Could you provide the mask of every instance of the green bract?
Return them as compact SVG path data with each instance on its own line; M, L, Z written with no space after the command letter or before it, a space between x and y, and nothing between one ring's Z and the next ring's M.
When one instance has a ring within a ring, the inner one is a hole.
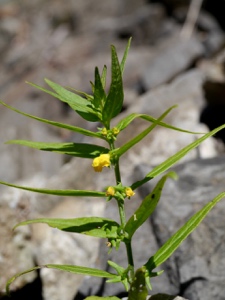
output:
M144 177L128 186L123 186L119 166L119 158L148 135L156 126L160 126L190 134L194 134L194 132L182 130L162 121L176 106L170 107L157 119L145 114L132 113L121 120L115 127L111 127L111 120L121 112L124 98L123 83L122 77L131 40L130 38L121 61L119 61L115 47L111 46L111 83L108 93L105 89L107 69L105 65L101 73L96 66L94 74L94 82L91 83L93 94L89 95L73 88L66 88L45 78L50 90L31 83L31 85L66 103L77 113L87 121L96 122L96 131L87 130L83 128L44 119L22 112L0 101L5 107L34 120L65 129L90 137L104 140L108 146L104 147L93 143L49 143L20 140L7 141L8 144L17 144L41 150L65 154L77 157L92 159L92 166L96 172L101 172L103 167L108 167L114 170L116 185L115 181L103 191L77 190L52 190L21 186L1 181L0 184L33 192L62 196L104 197L108 200L114 199L118 205L119 223L113 220L99 217L82 217L70 219L49 219L45 218L23 221L16 225L14 229L19 226L37 223L43 223L59 230L87 235L108 240L107 244L109 248L119 249L121 243L124 243L127 251L127 268L120 266L114 262L108 261L109 266L114 269L114 274L101 270L80 266L48 264L23 271L7 281L7 293L11 284L17 277L41 268L51 268L73 273L106 278L108 283L122 283L127 291L129 300L145 300L148 293L147 288L151 289L151 278L160 275L163 271L155 272L154 270L167 260L183 241L200 223L215 205L225 196L225 192L221 193L194 215L155 253L149 253L149 258L146 263L135 270L131 245L134 234L153 213L161 197L163 187L168 178L176 179L176 174L170 170L167 174L162 174L176 163L199 144L225 127L225 124L199 138L154 168ZM159 175L163 175L150 194L145 197L140 205L127 221L123 202L135 195L134 190ZM116 137L136 118L140 118L146 121L147 128L122 146L116 148ZM111 296L101 298L107 300L115 300L119 298ZM102 297L91 296L86 300L96 300Z

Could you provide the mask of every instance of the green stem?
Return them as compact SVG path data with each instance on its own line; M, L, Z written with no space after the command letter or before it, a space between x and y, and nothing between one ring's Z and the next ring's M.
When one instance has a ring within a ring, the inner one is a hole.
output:
M131 241L129 241L125 243L128 261L128 265L129 265L131 269L130 277L130 281L131 283L134 277L134 265L132 249L131 245ZM126 220L125 211L124 201L120 200L117 199L118 209L119 207L119 213L120 217L121 225L123 231L126 224ZM120 182L121 184L121 177L119 165L119 158L115 160L114 165L114 170L116 182L117 186ZM111 150L115 149L113 141L112 143L109 143L110 147Z
M121 223L122 229L124 229L126 222L125 210L124 205L124 201L120 200L117 199L118 209L119 207L119 212ZM120 182L121 184L121 178L119 164L119 160L117 160L114 165L114 170L116 182L117 186Z
M128 264L131 268L131 275L130 273L131 277L130 275L131 279L130 282L132 282L134 278L134 265L133 256L131 244L131 241L130 241L126 243L125 243L127 255L128 260Z
M125 213L124 202L121 200L117 200L117 203L118 205L120 218L122 230L123 230L126 224L126 218Z

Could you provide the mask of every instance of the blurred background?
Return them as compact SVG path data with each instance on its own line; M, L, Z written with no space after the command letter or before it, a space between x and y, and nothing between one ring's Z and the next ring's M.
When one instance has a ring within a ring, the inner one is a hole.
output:
M106 64L110 73L110 45L114 43L121 58L129 37L133 37L124 76L125 99L122 116L130 112L148 113L157 117L171 105L179 104L179 108L167 119L172 125L195 131L206 131L225 123L225 0L213 0L90 0L0 0L0 99L8 104L26 112L40 117L96 130L97 124L87 124L66 105L26 83L28 81L46 87L44 77L58 83L91 93L90 81L94 79L94 66L101 68ZM0 186L0 281L1 299L7 299L4 295L4 286L7 279L15 273L43 262L43 257L55 262L64 257L67 263L78 263L84 260L88 266L90 259L94 266L99 256L99 243L95 241L91 250L88 239L83 245L80 239L76 240L69 235L64 240L62 236L55 233L46 232L46 228L24 228L14 234L10 229L19 221L33 217L50 215L64 216L90 214L104 214L105 206L100 200L92 206L90 199L86 199L86 209L79 198L76 205L69 199L56 199L30 195L24 192L16 191ZM35 150L17 146L3 144L9 139L25 139L54 142L67 141L80 142L89 140L79 135L45 125L24 117L0 105L0 180L41 187L82 188L84 181L87 188L95 188L88 164L82 165L75 159L50 153L43 153ZM83 278L69 279L68 274L64 279L45 270L18 280L13 288L12 299L17 299L74 300L82 283ZM144 164L153 158L152 165L159 163L178 150L194 137L183 138L177 133L165 134L162 128L150 139L145 141L141 148L137 148L124 163L132 174L134 166L141 160ZM206 146L188 158L194 158L199 155L204 158L213 157L224 153L225 135L222 131L217 140L211 139ZM136 121L126 135L126 140L143 128L143 122ZM70 258L71 249L74 245L81 249L75 261ZM105 182L97 182L98 189L104 187L109 179L105 174ZM124 174L126 183L131 178ZM57 247L57 257L52 254ZM64 287L60 290L60 279ZM169 287L165 292L172 292ZM84 295L88 291L79 293Z

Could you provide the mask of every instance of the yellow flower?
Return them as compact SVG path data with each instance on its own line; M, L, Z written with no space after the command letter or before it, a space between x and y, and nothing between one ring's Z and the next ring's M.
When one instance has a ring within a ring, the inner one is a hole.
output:
M95 171L97 172L101 172L103 167L109 167L110 165L110 155L108 154L101 154L100 156L96 157L93 161L92 165Z
M131 188L129 187L128 186L125 190L126 196L129 198L134 195L135 195L135 194Z
M114 135L117 135L120 131L117 127L113 127L113 129L112 130Z
M109 196L114 196L115 194L115 189L111 186L109 187L108 188L106 192L106 195Z
M102 128L101 132L102 134L103 135L107 135L107 129L106 128Z

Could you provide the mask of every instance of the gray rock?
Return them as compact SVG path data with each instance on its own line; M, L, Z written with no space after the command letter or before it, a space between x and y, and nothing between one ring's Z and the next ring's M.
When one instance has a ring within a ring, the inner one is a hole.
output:
M188 299L178 296L174 296L163 294L157 294L152 296L148 299L157 300L186 300Z
M4 272L0 282L2 291L7 280L17 273L33 267L37 264L42 265L48 263L52 263L82 265L90 266L94 263L98 254L98 247L99 243L98 239L84 236L66 233L41 224L30 226L20 227L12 236L12 228L20 221L27 219L42 217L54 217L69 218L94 215L101 216L103 215L105 203L102 199L79 198L73 199L65 197L53 197L45 195L39 195L20 190L10 188L5 190L1 197L1 211L5 213L1 218L1 237L2 242L0 245L1 268ZM48 269L43 269L40 273L43 287L42 291L45 299L50 299L56 300L64 298L72 300L76 292L82 281L82 276L74 275L64 272L60 272ZM43 174L19 183L26 186L46 187L54 189L65 188L78 189L77 180L80 174L74 171L74 167L68 169L68 165L65 165L63 173L62 171L49 182ZM12 287L12 291L21 288L36 277L36 273L29 273L27 277L20 277ZM92 175L89 178L90 182L86 179L86 188L90 187ZM56 282L62 282L57 289L55 288ZM92 169L90 159L87 165L94 173ZM80 184L84 182L85 177L81 177ZM87 169L83 172L87 173Z
M150 296L145 299L147 300L151 299L154 300L188 300L184 298L179 296L172 296L164 294L155 294L157 295ZM122 300L126 300L129 298L122 298Z
M205 12L201 12L198 19L198 25L201 30L203 30L207 33L204 40L203 39L203 44L205 48L206 56L210 57L211 56L221 50L224 45L225 41L225 37L224 33L215 19L209 14Z
M224 200L222 200L209 214L200 226L195 230L166 263L168 273L170 280L178 287L182 296L192 299L202 299L206 300L214 298L219 299L223 299L224 295L224 290L222 287L225 277L224 266L224 221L225 205ZM215 158L202 160L202 159L193 160L173 168L177 172L179 179L177 182L170 180L166 183L162 196L158 206L151 219L156 237L160 245L161 245L195 213L218 194L224 190L224 181L225 161L224 157L217 157ZM149 193L153 186L155 181L145 185L141 190L144 194ZM146 172L146 166L141 166L139 170L143 177Z
M31 148L23 147L16 145L5 145L4 143L10 140L22 139L27 140L46 141L59 142L63 139L55 132L50 130L48 126L20 115L6 108L1 105L0 110L0 127L5 129L1 131L0 146L1 155L0 160L1 165L0 176L1 180L13 182L14 181L31 176L40 172L49 176L55 174L63 164L63 156L55 155L51 153L42 151L37 151ZM45 102L40 100L31 102L27 93L27 99L20 99L18 90L17 102L20 101L19 106L15 103L9 103L13 106L17 106L18 109L34 115L39 115L40 117L44 117L45 107Z
M161 27L165 19L165 12L162 6L158 4L146 5L138 6L136 10L132 11L132 13L116 17L108 18L104 18L95 24L95 29L97 33L110 32L121 37L126 36L132 36L133 44L138 45L150 44L157 41L159 36L161 33Z
M126 114L134 112L148 114L158 118L166 109L178 103L178 107L172 110L165 119L165 122L181 128L197 132L206 132L209 130L204 126L199 124L199 117L201 110L204 105L204 98L202 89L202 85L204 81L204 73L196 69L179 76L169 84L166 84L152 90L140 97L123 115L121 114L120 118ZM130 152L127 153L130 160L130 164L126 164L128 169L131 163L137 164L143 162L155 165L161 162L189 143L193 142L196 138L196 135L180 133L176 131L172 131L162 127L157 127L146 137ZM184 159L193 159L199 155L202 157L211 157L217 155L217 144L215 140L211 138L201 145L198 150L194 150L187 155ZM126 130L127 135L124 138L134 136L134 132L147 128L146 122L136 120L130 124L130 125Z
M188 40L181 39L179 35L175 35L174 37L162 42L160 46L156 50L155 54L152 58L147 64L146 70L142 78L143 84L146 90L148 90L160 85L161 84L166 83L182 72L186 70L197 58L201 57L204 53L204 49L199 41L194 37Z
M179 40L166 41L159 47L149 47L149 42L165 39L179 30L179 26L170 20L164 20L165 14L160 5L146 5L144 0L138 1L132 0L109 0L93 4L92 0L70 2L66 7L62 1L31 1L10 1L13 10L8 17L1 18L1 33L0 43L2 67L0 71L0 84L1 99L29 113L54 120L81 126L85 125L74 113L59 105L58 101L24 84L27 80L43 85L42 77L47 77L62 84L72 86L81 90L90 91L89 79L93 79L93 72L95 65L101 66L105 63L110 66L109 46L112 42L117 46L119 57L122 57L126 41L118 39L119 29L132 30L134 34L133 45L130 52L124 75L125 88L131 91L125 104L133 112L150 113L156 117L169 106L179 102L181 110L167 119L171 124L193 130L202 131L198 126L198 112L203 103L201 88L204 72L194 71L180 77L175 81L139 98L134 87L143 74L147 61L151 62L157 57L159 49L173 55L173 44L179 44ZM69 263L99 266L106 266L107 251L104 242L99 255L97 240L80 238L40 225L18 228L13 234L11 229L15 224L25 219L40 217L69 217L85 215L102 215L105 207L104 201L85 198L72 200L67 198L38 195L11 189L1 189L0 267L1 271L0 288L2 290L7 279L16 273L33 266L37 263ZM57 141L81 141L80 136L68 134L65 130L54 129L17 115L0 106L0 116L1 140L0 179L10 181L21 180L20 184L31 186L52 188L97 189L101 190L113 181L108 169L98 176L93 175L90 160L82 161L76 158L62 167L65 161L63 156L10 145L2 145L9 139L23 139ZM128 158L121 158L121 169L125 184L129 185L134 165L151 161L153 164L165 159L185 143L193 140L195 136L179 137L157 129L151 136L143 140L142 144L128 153ZM44 298L53 300L73 298L83 278L49 270L42 270L40 274L42 281ZM192 62L203 53L199 42L191 41L191 46L178 47L178 54L184 50L186 58L169 74L163 69L159 82L168 82L179 73L185 71ZM145 262L149 253L144 253L144 248L148 247L150 252L154 252L157 247L155 236L150 239L152 228L147 223L143 228L145 236L137 234L138 240L144 247L134 249L137 264ZM162 291L161 281L165 293L178 293L177 286L170 286L170 279L166 273L152 283L155 292ZM138 130L145 128L147 124L136 121L126 132L123 142L131 139ZM24 277L19 278L12 287L14 291L33 281L36 274L32 272ZM117 211L111 202L106 213L113 218ZM101 26L111 20L113 25L109 31L104 30ZM115 286L107 286L105 293L112 294ZM208 154L215 155L214 146L209 146ZM118 259L118 263L123 263L124 250ZM128 204L134 209L135 201ZM71 255L71 247L77 255ZM1 3L1 17L4 9ZM193 158L199 154L195 151ZM158 84L154 78L154 86ZM123 290L119 286L118 293ZM111 258L116 256L113 251Z

